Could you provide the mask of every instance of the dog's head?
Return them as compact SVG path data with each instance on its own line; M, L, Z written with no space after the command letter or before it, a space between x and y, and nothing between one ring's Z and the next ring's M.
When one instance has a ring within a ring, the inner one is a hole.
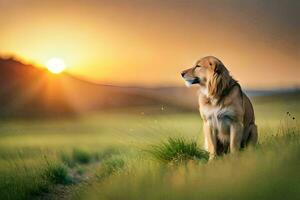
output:
M229 82L231 77L230 76L228 71L222 62L218 59L212 56L207 56L197 61L192 68L187 69L182 72L181 75L185 81L187 86L189 86L193 84L198 84L202 86L207 87L209 96L215 96L219 94L224 88L228 87Z

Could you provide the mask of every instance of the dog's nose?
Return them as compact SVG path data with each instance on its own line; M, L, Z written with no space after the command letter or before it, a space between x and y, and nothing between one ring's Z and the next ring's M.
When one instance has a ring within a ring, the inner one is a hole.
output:
M186 73L184 72L183 72L182 71L181 75L183 78Z

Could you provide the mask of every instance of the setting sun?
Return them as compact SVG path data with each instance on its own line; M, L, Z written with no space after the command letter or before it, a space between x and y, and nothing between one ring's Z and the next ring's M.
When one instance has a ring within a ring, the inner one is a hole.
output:
M62 59L58 58L52 58L47 61L46 66L49 71L53 73L58 74L64 71L66 67L64 61Z

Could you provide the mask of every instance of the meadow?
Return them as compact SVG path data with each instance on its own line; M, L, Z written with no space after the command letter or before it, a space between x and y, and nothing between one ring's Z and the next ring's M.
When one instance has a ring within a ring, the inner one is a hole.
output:
M226 155L208 163L197 154L196 150L202 147L202 123L196 107L194 112L177 112L175 108L166 107L162 109L137 107L133 109L114 111L106 111L84 115L75 118L53 119L3 119L0 123L0 199L123 199L263 199L299 199L300 193L300 140L299 125L300 113L299 94L262 97L253 98L256 120L259 130L259 144L254 148L250 148L233 155ZM174 159L163 159L165 149L161 148L163 156L157 156L153 149L165 146L169 148ZM175 144L169 144L170 138L175 139ZM197 141L197 147L193 146ZM193 155L189 156L193 150Z

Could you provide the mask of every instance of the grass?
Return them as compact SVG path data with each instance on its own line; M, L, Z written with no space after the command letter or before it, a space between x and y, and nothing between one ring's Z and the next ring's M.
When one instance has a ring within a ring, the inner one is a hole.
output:
M44 166L38 166L34 165L40 161L35 161L35 164L23 163L22 161L14 161L16 162L7 163L1 162L0 188L1 192L0 195L0 199L30 199L30 197L42 192L48 191L49 186L49 182L43 178L42 173L43 175Z
M61 159L66 165L70 167L74 167L81 164L88 164L93 161L93 160L97 158L97 154L83 149L74 148L71 153L62 152L61 155Z
M118 157L114 157L109 159L108 159L103 162L99 171L97 174L97 178L99 178L101 180L110 176L110 175L118 173L125 165L125 162L122 158Z
M72 183L71 177L69 177L68 173L68 169L64 164L60 163L48 163L48 165L43 175L44 178L54 184L68 184Z
M209 156L207 151L199 149L197 145L196 141L187 141L186 139L182 138L168 138L167 142L164 142L158 145L152 147L152 149L148 151L156 158L160 161L167 163L181 163L186 162L191 160L198 161L207 161Z
M81 194L81 199L165 199L261 199L296 199L299 195L299 181L300 175L297 169L299 165L298 157L300 152L298 147L292 145L283 151L270 149L265 147L259 150L251 151L247 151L234 156L228 156L207 165L200 165L193 163L165 168L161 166L149 165L148 161L144 161L143 168L134 167L134 170L125 170L117 176L111 176L108 180L99 182L94 182L93 185L88 187L85 192Z
M89 164L87 163L91 162L92 158L92 154L91 156L90 152L80 149L77 149L77 148L73 150L73 160L76 162L83 164Z
M227 155L207 164L203 164L207 158L205 153L200 149L203 143L202 124L198 113L166 113L162 115L145 112L141 114L143 108L138 112L129 114L123 113L110 113L90 115L75 119L53 120L9 120L0 122L0 199L33 199L53 190L58 185L71 188L72 199L213 199L294 199L299 196L299 159L300 154L299 125L298 121L300 114L299 98L265 98L253 100L259 132L259 145L254 149L248 149L234 155ZM165 165L165 163L176 163L176 165Z

